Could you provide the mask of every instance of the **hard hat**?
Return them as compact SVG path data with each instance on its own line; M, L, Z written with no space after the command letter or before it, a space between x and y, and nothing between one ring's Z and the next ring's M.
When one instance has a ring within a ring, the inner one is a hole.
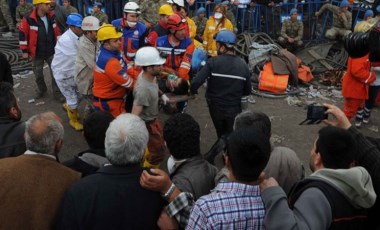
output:
M33 0L33 4L35 5L42 4L51 3L51 1L49 0Z
M228 30L221 30L216 36L215 41L218 42L223 43L230 47L234 45L235 45L236 41L236 35L232 32Z
M98 41L104 41L110 39L117 39L121 37L122 35L122 33L117 31L115 27L110 24L104 24L99 28L97 33Z
M169 16L174 14L174 13L171 6L167 4L162 5L159 9L159 14L162 15L167 15Z
M166 61L166 59L161 57L159 52L156 48L147 46L141 48L136 52L135 61L135 65L140 66L144 66L161 65L165 63Z
M73 26L81 28L82 26L82 21L83 19L82 15L81 15L77 13L72 13L68 15L66 22L67 25L72 26Z
M178 31L184 29L186 26L186 24L184 24L181 17L177 14L170 15L167 21L168 29L175 29L173 30Z
M82 30L87 31L96 31L100 28L99 27L100 20L93 16L88 16L84 18L82 22Z
M173 4L173 1L171 0L167 0L167 3L172 4Z
M134 13L141 14L141 12L138 4L134 2L127 2L124 7L124 12L127 13Z
M173 3L179 5L180 7L184 7L184 0L172 0Z

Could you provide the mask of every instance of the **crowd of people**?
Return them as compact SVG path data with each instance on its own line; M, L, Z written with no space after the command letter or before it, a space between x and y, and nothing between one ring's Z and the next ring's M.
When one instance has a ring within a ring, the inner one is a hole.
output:
M226 1L215 6L213 15L206 19L206 9L201 8L189 13L195 0L139 1L128 1L123 8L123 17L110 22L99 1L94 3L92 15L84 17L65 0L62 6L51 0L34 0L31 12L23 14L18 26L20 46L24 58L32 60L36 84L36 99L46 97L47 91L43 69L46 62L50 67L53 95L66 111L70 126L77 131L82 131L88 147L66 162L59 161L64 138L62 119L52 112L39 113L23 122L21 109L10 82L4 77L0 82L0 195L2 199L0 229L283 229L380 229L377 219L380 205L376 194L380 194L380 139L364 137L348 120L354 116L358 118L366 97L351 99L342 111L334 105L325 104L327 114L331 114L333 119L325 120L327 126L320 129L316 140L310 147L310 176L305 177L305 169L296 153L287 147L275 146L271 143L271 121L265 113L246 110L247 97L251 92L251 76L247 63L235 54L237 21L229 20ZM218 139L215 150L203 156L200 150L201 129L197 121L186 112L188 95L195 94L205 82L207 86L205 97ZM365 93L371 88L368 84L380 78L376 72L378 67L371 66L367 57L349 58L347 76L354 78L359 74ZM352 22L347 10L348 2L343 0L339 6L325 5L317 13L318 17L326 8L334 13L334 27L326 32L331 39L349 32L335 28ZM293 31L303 30L302 22L297 18L297 9L291 9L289 17L284 22L280 41L302 46L302 33ZM362 121L368 118L376 96L371 96L362 111ZM196 71L192 67L197 49L204 57L203 67ZM161 109L170 107L171 115L163 126L158 116ZM84 102L83 123L79 115L80 102ZM234 1L238 8L251 3ZM188 17L195 12L193 19Z

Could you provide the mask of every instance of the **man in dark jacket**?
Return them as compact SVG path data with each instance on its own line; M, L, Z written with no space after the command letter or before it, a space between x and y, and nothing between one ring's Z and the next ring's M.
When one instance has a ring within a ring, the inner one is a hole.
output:
M0 82L4 81L7 82L8 82L13 85L13 80L11 66L5 55L1 52L0 53Z
M166 121L164 128L164 138L171 155L164 166L164 169L166 166L173 183L182 191L192 193L195 199L195 200L202 196L207 194L215 187L214 180L217 173L217 169L206 161L203 158L200 152L200 128L197 122L188 114L182 113L184 114L175 114Z
M94 174L86 177L71 186L68 190L63 200L58 218L57 229L156 229L158 228L156 223L163 207L163 200L158 192L149 191L142 188L139 183L140 176L143 170L140 165L143 159L148 140L148 131L145 124L138 116L130 114L121 114L111 123L106 133L105 144L105 148L106 156L110 163L100 169Z
M13 88L11 84L7 82L0 82L0 158L22 155L25 152L26 148L24 136L25 128L25 123L21 121L21 111L18 104L13 92Z
M222 30L217 34L216 39L218 56L208 60L205 66L200 71L195 78L191 81L190 90L193 94L197 94L197 89L208 79L206 95L206 99L208 104L210 115L215 126L218 138L233 131L233 125L236 115L242 111L241 102L243 96L248 96L251 91L250 71L247 64L239 57L235 55L234 46L236 42L236 37L233 32L226 30Z
M74 159L64 162L63 164L70 168L74 170L82 173L82 177L93 174L101 167L109 163L105 155L105 147L104 145L105 135L110 123L115 119L110 113L103 111L95 111L87 116L83 124L84 127L83 134L90 148L78 154Z

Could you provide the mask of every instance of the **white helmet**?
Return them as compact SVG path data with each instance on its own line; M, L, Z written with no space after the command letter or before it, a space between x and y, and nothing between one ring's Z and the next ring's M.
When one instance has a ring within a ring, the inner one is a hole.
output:
M82 21L82 30L87 31L97 31L99 28L99 23L100 23L99 19L93 16L86 16Z
M166 61L166 59L161 57L159 52L156 48L147 46L148 47L143 47L139 49L136 53L135 60L135 65L140 66L163 65Z
M184 0L172 0L172 2L180 6L180 7L184 7Z
M167 0L167 3L172 4L173 4L173 1L171 0Z
M134 2L129 2L125 4L124 8L124 12L127 13L134 13L141 14L141 12L138 4Z

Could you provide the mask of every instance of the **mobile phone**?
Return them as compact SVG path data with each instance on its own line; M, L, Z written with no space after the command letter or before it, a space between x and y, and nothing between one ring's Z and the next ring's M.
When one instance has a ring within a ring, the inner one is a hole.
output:
M309 105L307 111L307 119L310 120L315 120L313 121L320 120L324 120L328 118L328 114L325 113L327 109L327 107L321 105L311 104L313 105Z

